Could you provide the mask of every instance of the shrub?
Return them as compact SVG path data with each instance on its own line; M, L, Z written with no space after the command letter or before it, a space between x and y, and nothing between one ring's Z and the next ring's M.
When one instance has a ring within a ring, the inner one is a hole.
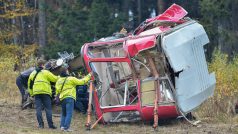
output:
M1 94L0 101L4 101L7 103L19 103L20 97L20 93L15 83L16 78L20 71L21 71L30 66L33 66L34 60L35 62L34 54L37 48L37 46L35 45L33 45L22 48L18 46L14 45L1 45L0 43L0 77L0 90ZM16 69L17 67L17 71Z
M211 63L209 63L209 71L211 72L215 72L216 76L216 86L214 94L214 96L209 99L202 107L199 111L200 112L202 116L209 117L217 117L217 119L225 120L228 117L230 117L235 114L235 106L237 102L238 88L238 57L236 57L230 60L228 60L228 55L224 54L217 50L215 50L213 54L213 57Z

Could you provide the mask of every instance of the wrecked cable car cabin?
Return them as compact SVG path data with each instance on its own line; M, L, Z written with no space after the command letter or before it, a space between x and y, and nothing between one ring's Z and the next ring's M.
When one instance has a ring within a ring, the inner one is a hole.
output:
M210 96L212 96L215 88L215 74L208 72L203 46L210 42L202 25L195 21L189 18L184 18L187 13L181 6L174 4L162 14L154 18L149 19L144 22L134 31L133 35L126 36L122 38L118 38L117 36L105 38L99 40L91 43L87 43L82 47L81 52L85 66L88 71L93 71L95 81L93 95L94 108L97 118L100 118L100 122L124 122L141 120L146 121L156 121L162 118L169 118L187 114L196 108Z

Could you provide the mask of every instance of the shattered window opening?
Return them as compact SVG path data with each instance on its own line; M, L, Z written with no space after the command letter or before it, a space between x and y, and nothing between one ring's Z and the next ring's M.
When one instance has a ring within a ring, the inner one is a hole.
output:
M118 42L120 43L110 44L104 44L96 45L92 46L94 45L89 46L89 47L88 50L89 48L88 55L92 58L109 58L122 57L126 57L126 53L124 49L123 48L123 42Z
M89 64L91 65L90 66L94 68L93 70L97 73L99 78L98 78L101 82L101 84L100 89L96 89L99 93L98 95L100 103L101 108L117 107L134 104L138 102L137 88L137 84L136 83L132 78L132 72L130 67L128 63L126 62L93 62Z

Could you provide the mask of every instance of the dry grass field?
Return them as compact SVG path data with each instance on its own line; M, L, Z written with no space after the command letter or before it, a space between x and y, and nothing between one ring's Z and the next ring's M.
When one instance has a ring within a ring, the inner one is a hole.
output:
M227 119L221 118L221 119L206 117L201 117L197 118L202 121L201 122L198 127L193 126L186 121L177 119L160 121L158 131L154 131L151 123L145 123L141 122L133 123L113 123L105 125L99 124L91 131L86 131L85 129L86 115L84 115L75 111L71 125L71 127L74 131L69 133L75 134L84 133L89 134L120 133L130 133L145 134L149 133L172 134L176 133L181 134L218 134L238 133L238 125L236 125L238 120L235 118ZM20 94L15 84L15 79L18 73L9 71L10 72L2 72L0 79L0 116L0 134L55 134L66 133L59 130L60 114L60 107L53 106L53 120L58 129L54 130L49 129L48 130L44 111L43 114L44 120L46 128L42 129L37 129L37 123L34 109L21 110L20 105ZM200 112L194 114L198 116Z
M217 77L216 99L212 98L207 101L204 105L200 107L193 113L198 120L202 120L199 126L193 126L186 121L181 119L165 120L159 123L158 131L153 131L152 124L148 123L139 122L135 123L111 123L106 125L98 124L93 130L89 131L85 130L86 115L81 114L75 111L71 125L71 127L74 131L68 133L77 134L95 134L106 133L110 134L125 133L148 134L152 133L169 134L234 134L238 134L238 116L236 115L229 116L220 112L223 108L226 112L227 107L225 104L219 103L219 107L214 106L214 100L218 99L220 94L228 93L235 93L237 84L228 84L231 82L227 80L225 76L231 76L232 80L237 80L232 76L238 73L230 73L233 75L227 75L226 72L230 72L231 69L226 66L224 61L224 68L223 71L220 71L215 68L214 70L221 73L216 73ZM12 70L13 63L8 66L8 60L11 64L10 59L6 60L0 60L6 62L0 64L0 84L0 134L60 134L65 132L60 131L59 127L60 117L60 107L53 106L53 120L58 129L54 130L49 129L48 130L45 115L44 113L43 115L46 128L42 129L37 129L37 123L34 109L21 110L20 105L20 93L17 88L15 82L16 77L18 74L18 72L13 72ZM211 68L217 67L222 68L223 62L217 62ZM226 103L229 99L221 99L217 102L222 102ZM234 88L230 86L229 85L235 85ZM232 68L237 69L235 66ZM226 96L231 96L230 94ZM227 71L225 70L227 67Z
M227 134L232 134L238 133L238 125L236 125L234 120L235 118L231 121L224 123L218 122L212 119L206 118L200 118L201 122L198 126L193 126L186 121L181 119L165 120L159 123L158 131L154 131L150 123L136 122L138 123L113 123L104 125L98 124L94 129L90 131L86 131L85 128L86 115L84 115L75 111L71 125L71 129L75 131L69 133L76 134L84 133L93 134L98 134L111 133L115 134L120 133L125 133L148 134L152 133L169 134ZM37 123L34 109L28 109L22 111L18 103L10 103L9 101L5 101L1 100L0 103L0 134L56 134L67 133L63 132L59 129L60 116L59 118L60 112L60 107L54 106L53 109L53 120L55 124L58 128L55 130L48 129L44 112L43 113L44 120L46 128L42 129L37 129Z

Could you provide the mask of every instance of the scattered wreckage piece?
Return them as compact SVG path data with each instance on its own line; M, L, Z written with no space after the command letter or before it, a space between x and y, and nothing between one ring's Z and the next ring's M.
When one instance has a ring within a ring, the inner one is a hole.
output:
M95 89L93 93L93 103L97 119L102 123L111 122L132 122L140 120L147 121L155 120L153 127L156 128L158 119L176 117L180 115L185 115L192 111L200 105L210 96L212 96L215 88L215 73L209 74L206 62L203 46L210 42L203 27L197 22L189 18L185 18L187 12L180 6L174 4L162 14L154 18L148 19L139 26L132 35L121 38L113 37L104 38L100 40L91 43L87 43L81 48L81 52L86 70L94 72Z

